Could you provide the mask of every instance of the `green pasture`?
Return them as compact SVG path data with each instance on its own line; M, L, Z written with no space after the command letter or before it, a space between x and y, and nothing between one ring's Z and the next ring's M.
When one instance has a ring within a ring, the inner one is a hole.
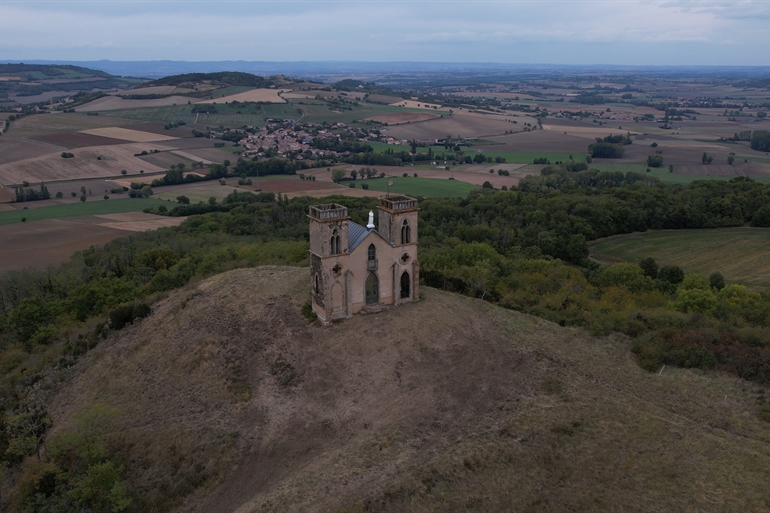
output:
M356 188L360 188L362 184L368 184L369 190L414 196L435 197L464 197L471 191L481 189L478 186L455 180L431 178L410 177L389 177L363 180L359 180L354 182L343 182L343 186L350 183L355 183ZM389 187L388 180L392 181L393 185Z
M138 120L171 123L180 120L190 123L195 121L195 114L191 114L192 105L185 104L179 105L163 107L150 107L114 110L100 112L100 116L103 115L120 118Z
M167 202L151 199L136 198L138 199L116 199L80 202L43 207L32 209L0 212L0 226L22 222L22 218L26 218L27 222L70 217L110 214L132 212L140 212L149 207L155 207L167 204Z
M659 231L623 236L610 240L598 241L590 246L590 253L593 258L605 262L626 262L637 263L648 257L654 258L659 266L668 265L678 265L687 273L697 273L707 276L714 272L721 272L728 283L740 283L745 285L766 287L770 285L770 264L767 257L770 252L770 229L762 228L740 228Z
M581 153L549 152L511 152L489 151L480 151L485 155L495 157L500 156L505 158L505 163L509 163L532 164L535 159L545 157L553 164L558 161L563 162L569 160L571 155L574 162L585 162L585 153ZM466 155L474 156L476 151L466 151Z

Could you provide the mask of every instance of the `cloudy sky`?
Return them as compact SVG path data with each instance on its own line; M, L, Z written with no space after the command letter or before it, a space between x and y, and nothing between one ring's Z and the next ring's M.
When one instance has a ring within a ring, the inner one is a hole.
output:
M770 0L696 1L576 0L412 1L240 0L89 0L0 0L0 59L93 60L188 60L310 61L325 60L540 63L559 64L770 65Z

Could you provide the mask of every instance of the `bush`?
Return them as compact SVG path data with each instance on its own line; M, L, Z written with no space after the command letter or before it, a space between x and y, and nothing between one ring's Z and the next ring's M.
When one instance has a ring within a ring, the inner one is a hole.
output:
M647 166L649 167L658 168L662 166L663 162L663 157L659 155L651 155L647 157Z
M603 158L618 159L623 157L624 150L619 144L604 142L597 142L589 146L589 151L592 158Z
M111 329L115 330L119 330L135 320L141 318L147 317L151 312L150 306L143 302L121 305L112 310L109 314L109 324Z

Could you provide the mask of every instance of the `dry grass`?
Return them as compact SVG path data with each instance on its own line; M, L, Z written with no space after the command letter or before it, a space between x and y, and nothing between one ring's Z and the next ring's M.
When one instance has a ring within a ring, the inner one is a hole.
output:
M389 104L392 106L399 106L408 108L423 109L431 109L429 110L440 109L442 106L439 104L433 104L411 100L399 100Z
M148 132L117 127L104 127L80 131L83 133L99 136L124 140L132 142L148 142L173 140L177 139L176 137Z
M63 386L51 410L58 430L68 427L73 414L99 402L122 410L121 425L107 436L125 450L129 478L153 497L160 510L218 512L367 510L376 511L755 511L767 509L770 472L770 426L757 418L756 388L731 377L669 368L661 375L643 372L635 363L624 338L599 339L454 294L423 288L423 301L371 315L359 315L328 328L306 323L299 310L307 299L308 271L302 268L258 268L221 274L175 293L155 306L152 316L102 344L75 366L72 380ZM198 477L199 488L183 501L178 495L180 483Z
M418 139L443 138L449 135L453 137L485 137L493 135L503 135L505 131L521 129L521 125L515 125L506 121L503 116L479 115L463 112L455 112L452 116L425 121L418 123L404 124L394 127L387 127L386 134L397 139Z
M262 88L260 89L255 89L241 93L214 99L197 102L205 104L210 103L225 103L234 101L245 102L261 102L282 103L286 103L286 100L279 95L285 90L277 89Z

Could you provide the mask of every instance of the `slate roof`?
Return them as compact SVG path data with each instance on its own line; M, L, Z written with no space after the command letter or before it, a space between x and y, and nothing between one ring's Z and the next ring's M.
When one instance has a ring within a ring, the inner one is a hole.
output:
M351 254L355 249L366 237L371 231L376 231L375 229L370 230L365 227L354 222L350 221L348 228L348 250Z

